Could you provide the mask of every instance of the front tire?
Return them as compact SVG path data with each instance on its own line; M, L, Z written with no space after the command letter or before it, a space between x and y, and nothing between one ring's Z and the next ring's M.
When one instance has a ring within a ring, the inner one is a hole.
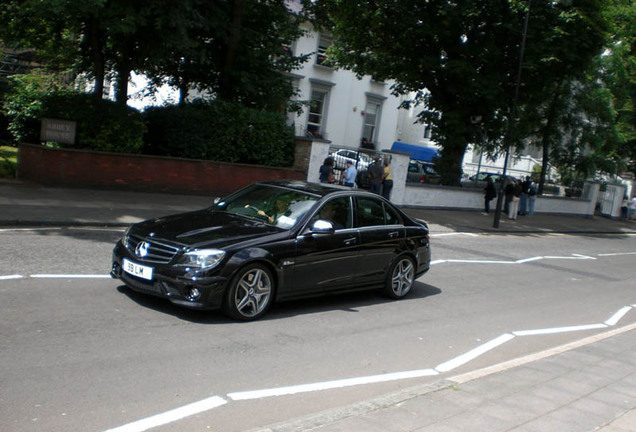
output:
M274 288L274 284L271 272L264 266L260 264L253 264L247 266L240 270L238 274L233 279L224 301L223 310L227 315L234 319L244 321L256 320L265 314L273 302Z
M392 265L388 274L384 292L391 298L396 299L400 299L406 296L411 290L415 280L415 264L412 258L405 256L401 256Z

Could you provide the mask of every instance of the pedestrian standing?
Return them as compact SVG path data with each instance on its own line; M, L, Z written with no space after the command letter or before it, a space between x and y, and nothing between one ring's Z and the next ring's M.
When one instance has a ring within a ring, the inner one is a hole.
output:
M331 157L327 157L323 162L319 170L319 179L321 183L334 183L335 179L333 167L334 167L334 159Z
M634 217L635 212L636 214L636 196L634 196L629 202L629 207L628 220L632 220Z
M353 166L353 162L349 160L346 163L347 169L346 167L345 174L344 185L350 187L354 187L356 178L357 176L357 169Z
M390 200L391 190L392 192L393 183L390 164L390 160L387 158L384 162L384 170L382 186L382 196L388 200Z
M513 180L509 177L505 177L500 181L504 181L504 194L505 200L504 209L504 213L508 215L510 211L510 207L514 194L514 184Z
M521 181L517 180L511 184L513 189L513 193L511 201L509 206L508 219L516 220L518 214L519 204L520 199L522 190Z
M622 221L626 221L629 215L629 207L630 201L627 195L624 195L624 198L621 205L621 213L620 220Z
M537 190L537 186L535 182L531 181L528 194L528 215L530 216L534 215L534 211L536 198L538 189Z
M486 177L486 185L484 189L484 213L482 214L488 215L490 208L490 201L497 196L496 188L493 181L491 176Z
M381 158L376 158L374 162L369 166L368 171L369 178L370 184L370 191L377 194L381 194L382 184L384 174L384 170L382 164Z
M527 204L529 193L529 189L532 182L530 176L526 176L524 181L521 184L521 189L522 189L521 193L519 206L519 210L518 215L525 215L527 210Z

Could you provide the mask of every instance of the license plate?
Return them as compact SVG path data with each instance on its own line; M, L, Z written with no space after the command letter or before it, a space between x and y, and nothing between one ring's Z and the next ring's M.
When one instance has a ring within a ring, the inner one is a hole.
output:
M134 276L142 278L148 280L152 280L153 274L153 268L148 266L144 266L130 261L128 259L124 258L122 262L122 266L124 271Z

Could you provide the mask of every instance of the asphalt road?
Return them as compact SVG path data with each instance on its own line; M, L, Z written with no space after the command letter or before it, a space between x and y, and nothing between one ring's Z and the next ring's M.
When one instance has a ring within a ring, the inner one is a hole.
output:
M46 229L0 230L0 280L0 431L103 431L128 425L130 431L142 430L149 423L134 423L163 414L171 420L153 431L207 430L228 432L243 431L369 398L391 391L439 379L539 351L599 332L619 319L621 325L636 321L635 313L620 315L621 307L634 304L633 267L636 243L632 235L494 235L446 233L432 237L434 264L429 274L420 278L412 297L395 303L373 292L279 304L261 322L235 323L220 314L183 310L163 301L132 293L107 276L111 249L121 230ZM201 401L201 412L176 420L184 411L172 411ZM467 360L465 355L490 343L497 346ZM520 336L504 341L500 336L516 332ZM266 390L286 394L272 397ZM403 371L415 376L404 379Z

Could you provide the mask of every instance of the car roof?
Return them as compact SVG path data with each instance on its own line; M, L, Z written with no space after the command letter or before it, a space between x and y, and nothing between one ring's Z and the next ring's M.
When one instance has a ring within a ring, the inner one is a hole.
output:
M413 162L425 165L436 165L433 162L420 160L416 159L410 159L410 162Z
M332 194L344 193L356 195L366 195L378 197L378 195L365 190L352 189L350 187L331 184L315 183L298 180L271 180L269 181L263 181L256 184L260 184L286 188L292 189L312 194L318 195L322 197Z

